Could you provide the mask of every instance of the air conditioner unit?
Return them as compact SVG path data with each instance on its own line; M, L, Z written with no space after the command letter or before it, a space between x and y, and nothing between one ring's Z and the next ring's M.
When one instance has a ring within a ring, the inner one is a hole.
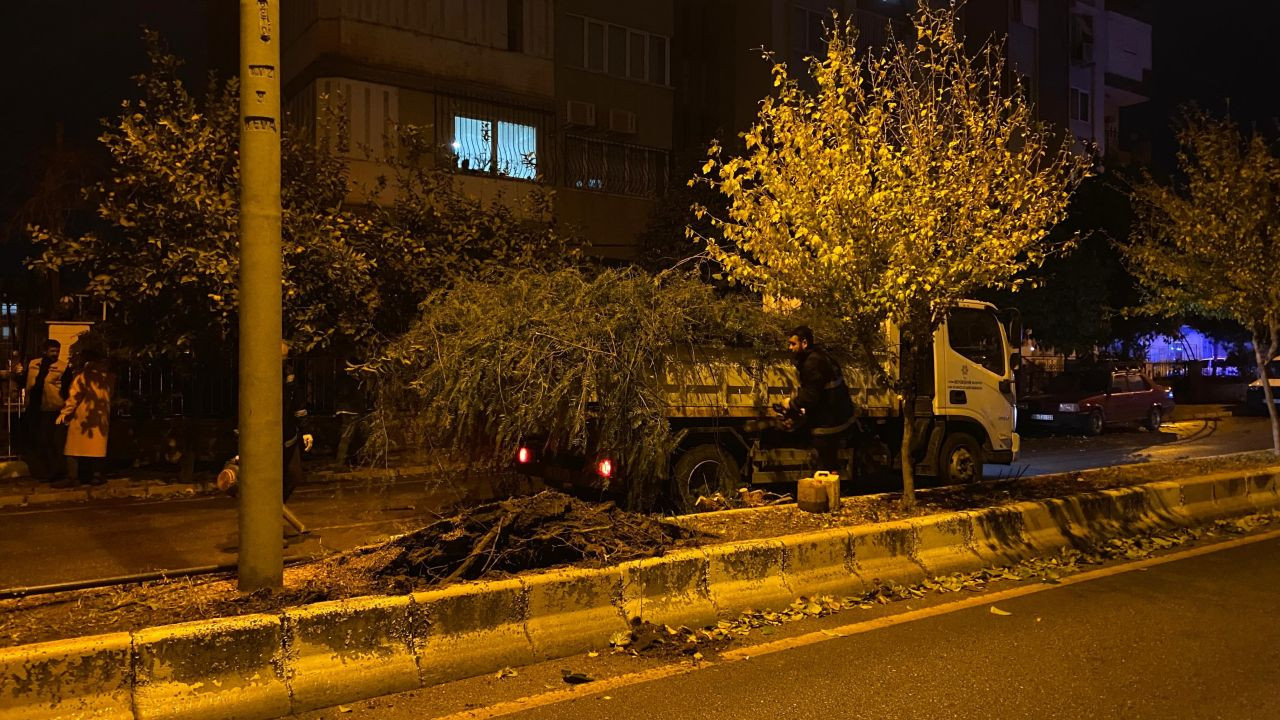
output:
M637 131L636 113L629 111L613 109L609 110L608 129L612 132L628 134L635 134Z
M594 127L596 124L596 119L595 104L584 101L570 100L567 103L567 122L569 125Z

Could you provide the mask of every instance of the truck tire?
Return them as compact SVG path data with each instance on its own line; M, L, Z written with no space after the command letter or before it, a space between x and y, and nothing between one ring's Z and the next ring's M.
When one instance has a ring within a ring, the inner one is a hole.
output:
M982 477L984 460L982 446L972 435L958 431L947 436L939 452L938 463L939 478L943 484L964 484L980 481Z
M672 473L673 497L681 512L692 512L699 496L711 496L719 492L726 498L732 498L736 493L741 473L740 463L730 452L713 443L695 445L681 453L674 464Z
M1145 423L1145 427L1152 432L1158 432L1163 422L1163 416L1162 409L1158 406L1154 406L1149 409Z

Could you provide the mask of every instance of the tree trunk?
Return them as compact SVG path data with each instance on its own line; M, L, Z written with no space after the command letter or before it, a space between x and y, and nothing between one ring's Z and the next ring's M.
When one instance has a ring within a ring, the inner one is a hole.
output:
M1280 458L1280 419L1270 383L1270 379L1267 367L1269 363L1276 355L1280 345L1280 333L1272 329L1271 338L1265 354L1258 333L1254 332L1253 336L1255 353L1257 359L1263 392L1263 401L1269 414L1273 443L1273 453Z
M914 462L911 450L914 430L914 422L915 392L903 392L902 409L903 433L900 454L902 469L903 498L902 502L905 508L913 508L915 503L914 482Z
M903 424L903 433L900 453L903 490L903 504L907 509L915 506L914 470L914 460L911 450L914 438L914 418L917 390L917 380L919 353L914 342L901 342L898 372L898 379L902 397L901 415Z

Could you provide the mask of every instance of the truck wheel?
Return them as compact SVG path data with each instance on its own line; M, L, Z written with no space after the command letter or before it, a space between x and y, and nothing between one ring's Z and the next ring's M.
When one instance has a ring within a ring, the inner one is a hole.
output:
M966 484L981 480L983 476L983 453L981 444L971 435L964 433L952 433L945 440L940 451L938 462L940 478L944 484Z
M1159 431L1161 425L1163 420L1161 407L1153 406L1148 412L1145 425L1148 430L1155 432Z
M674 498L683 512L692 512L699 496L710 496L720 493L726 498L732 498L736 492L741 473L740 464L732 454L715 444L707 443L690 448L679 456L673 468L672 477Z

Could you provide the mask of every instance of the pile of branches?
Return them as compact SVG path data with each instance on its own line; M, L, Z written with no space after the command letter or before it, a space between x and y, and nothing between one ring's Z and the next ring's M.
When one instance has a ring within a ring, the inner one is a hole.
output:
M383 578L410 578L440 584L567 564L598 566L632 559L659 556L679 542L693 537L693 533L678 526L620 510L613 502L588 503L551 490L533 496L512 498L467 509L394 540L391 544L393 550L375 573Z
M554 272L529 271L463 282L424 303L415 327L361 369L373 382L383 416L408 419L405 434L425 446L470 450L474 460L514 458L517 448L535 438L544 454L607 452L623 471L627 508L647 511L663 490L661 486L674 440L666 417L666 398L658 384L666 354L676 349L695 357L707 346L747 347L763 355L777 351L785 341L786 326L797 318L763 312L759 299L746 294L722 294L693 275L669 273L655 277L636 270L562 270Z

